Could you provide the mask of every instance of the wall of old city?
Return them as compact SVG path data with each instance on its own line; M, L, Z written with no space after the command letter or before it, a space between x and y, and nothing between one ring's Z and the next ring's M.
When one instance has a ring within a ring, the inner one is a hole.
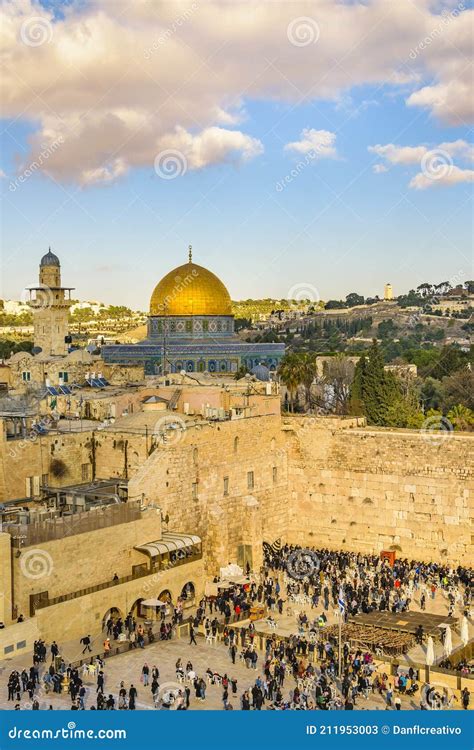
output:
M192 427L175 435L174 442L158 448L149 459L129 481L129 496L144 496L147 502L156 502L161 508L164 516L169 515L169 527L184 532L195 533L202 537L207 569L213 576L220 567L236 560L245 565L247 557L258 567L262 558L262 539L285 535L288 523L289 496L287 457L279 415L229 421Z
M290 482L292 489L291 516L288 529L288 539L295 543L378 553L385 549L395 549L397 554L418 559L473 563L474 537L472 527L474 490L473 435L448 434L444 437L417 431L362 428L350 420L330 420L293 417L282 420L290 455Z

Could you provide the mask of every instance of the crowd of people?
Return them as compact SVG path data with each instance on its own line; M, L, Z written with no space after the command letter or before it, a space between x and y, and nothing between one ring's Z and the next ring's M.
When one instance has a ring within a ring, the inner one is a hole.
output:
M114 646L123 642L131 649L143 649L156 640L169 641L183 620L183 602L161 609L161 617L154 629L137 620L131 613L125 618L111 616L104 624L103 646L100 655L92 656L92 639L89 633L80 640L81 655L90 659L80 667L65 663L55 640L49 647L51 660L48 665L48 646L40 639L34 644L33 663L30 668L11 672L7 683L8 699L18 708L40 709L40 698L47 698L48 694L68 694L72 710L136 710L139 695L144 697L143 707L149 706L148 694L155 708L185 710L205 700L208 689L221 689L223 709L262 710L353 709L367 707L369 699L379 707L401 710L405 697L421 709L469 708L470 690L464 688L459 701L450 691L422 682L413 667L390 676L380 671L371 652L345 641L339 656L337 639L326 631L331 608L338 609L343 617L376 611L403 612L416 607L422 610L442 592L449 614L469 614L474 580L472 569L396 559L393 566L376 556L326 550L305 550L291 546L264 545L264 565L259 573L236 585L220 587L216 578L216 596L202 597L189 622L189 658L175 662L175 681L161 685L158 665L144 662L135 684L122 681L113 690L107 683L107 664ZM208 668L200 674L193 668L192 651L197 644L196 634L202 634L204 643L213 643L219 638L226 647L229 661L229 671ZM295 601L303 604L296 618L296 631L289 637L257 634L255 624L249 620L250 611L259 606L267 612L267 625L277 625L273 615L295 613ZM248 685L239 694L235 666L238 662L249 671ZM423 643L423 632L417 631L418 642ZM95 688L88 683L95 677ZM464 672L471 667L465 661Z

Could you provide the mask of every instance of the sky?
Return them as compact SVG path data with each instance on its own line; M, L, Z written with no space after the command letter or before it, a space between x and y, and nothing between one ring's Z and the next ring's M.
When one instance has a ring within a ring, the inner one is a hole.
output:
M398 295L421 283L472 279L472 184L474 176L472 137L472 8L469 2L410 0L271 2L108 0L57 2L7 1L0 6L0 42L3 73L0 174L2 233L2 298L23 299L26 287L37 282L38 262L49 246L61 259L63 284L75 287L74 297L146 310L153 288L166 272L186 261L188 244L193 245L193 260L218 274L234 299L273 297L280 298L338 299L353 291L369 296L382 293L387 281Z

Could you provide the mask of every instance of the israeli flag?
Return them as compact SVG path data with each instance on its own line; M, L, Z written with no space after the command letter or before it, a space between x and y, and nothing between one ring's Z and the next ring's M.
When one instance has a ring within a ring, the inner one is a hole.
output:
M339 610L341 615L345 615L345 604L344 595L342 587L341 587L339 591L338 600Z

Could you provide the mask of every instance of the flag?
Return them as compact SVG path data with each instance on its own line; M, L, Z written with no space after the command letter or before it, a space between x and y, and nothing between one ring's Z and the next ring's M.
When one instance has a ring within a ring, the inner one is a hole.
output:
M345 601L344 594L342 586L341 586L339 591L338 600L339 610L342 617L345 613Z

